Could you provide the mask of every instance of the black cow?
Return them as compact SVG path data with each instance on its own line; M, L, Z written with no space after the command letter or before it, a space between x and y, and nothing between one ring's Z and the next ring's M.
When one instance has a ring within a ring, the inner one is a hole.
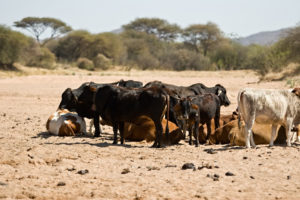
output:
M62 98L60 103L58 109L67 109L73 112L77 112L78 97L83 93L83 89L88 86L94 87L95 88L99 88L103 87L107 85L119 85L119 84L125 87L133 87L138 86L140 87L141 82L131 80L125 81L121 79L120 81L111 83L98 84L93 82L86 82L82 84L79 88L75 89L67 88L62 94ZM95 116L95 112L93 111L89 111L91 112L87 112L85 116L81 116L91 119L91 118L95 119L93 121L95 129L95 137L99 137L101 132L101 131L99 123L99 118L97 119L93 116Z
M215 86L210 88L205 86L204 84L198 83L192 85L187 87L182 86L178 86L170 84L167 84L160 81L151 81L153 82L149 82L143 87L148 87L155 86L160 87L164 89L167 89L173 93L170 94L170 103L169 120L176 124L177 126L181 126L184 124L177 124L183 122L176 120L174 109L174 106L179 102L179 98L183 98L188 96L205 94L208 93L212 93L218 96L220 100L221 105L227 106L231 104L227 96L227 92L225 88L221 85L220 84L216 84Z
M153 147L161 147L162 130L163 131L161 123L163 117L168 107L169 96L163 89L156 87L133 89L129 89L112 85L108 85L97 89L96 87L86 86L83 92L79 97L77 111L80 116L85 116L91 112L95 113L95 118L99 118L100 115L104 120L112 123L114 135L114 140L113 144L117 144L117 135L118 129L120 130L121 144L124 144L124 122L134 123L139 116L146 116L152 119L156 128L156 138ZM167 126L165 130L169 130Z
M143 87L143 83L139 81L130 80L124 81L122 78L120 81L116 82L116 85L119 86L129 88L139 88Z
M212 93L216 95L220 98L220 101L221 105L228 106L229 106L231 102L229 100L226 93L228 92L226 90L222 85L218 84L214 85L216 86L209 88L211 87L207 87L203 84L201 83L198 83L191 85L187 87L189 90L193 90L195 94L199 94Z
M215 124L215 128L219 127L220 112L220 108L221 104L218 96L214 94L206 94L202 95L188 96L190 97L180 99L179 103L175 105L174 109L177 121L183 121L178 124L185 134L187 128L189 132L189 144L192 145L192 135L195 135L195 145L198 146L199 130L199 124L207 124L207 134L206 141L210 137L211 131L211 121L214 117Z

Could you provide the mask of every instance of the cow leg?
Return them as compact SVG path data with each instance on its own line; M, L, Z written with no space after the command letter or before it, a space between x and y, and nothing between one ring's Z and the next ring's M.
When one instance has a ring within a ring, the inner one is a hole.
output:
M97 115L95 116L93 121L94 121L95 132L94 137L99 137L100 135L100 131L101 133L100 129L99 116L100 115Z
M189 136L189 145L192 145L193 144L192 140L193 134L192 130L194 129L190 127L190 124L188 128Z
M120 122L119 124L120 138L121 144L124 144L124 122Z
M162 145L162 135L163 129L162 125L160 121L155 121L153 120L155 124L156 130L156 138L154 144L151 146L154 147L160 148Z
M207 131L206 142L209 140L211 133L211 120L210 120L206 123L207 127Z
M273 124L272 125L272 130L270 144L269 145L270 147L273 146L276 133L277 127L277 125Z
M292 121L294 121L290 118L287 119L286 128L285 126L286 130L286 134L287 140L286 139L287 146L289 146L290 148L291 144L291 140L293 135L291 131L292 125Z
M193 130L194 128L195 138L195 146L198 147L199 145L199 122L196 122L194 125Z
M118 123L114 123L116 122L112 123L113 124L113 128L114 136L113 144L117 144L117 137L118 127Z

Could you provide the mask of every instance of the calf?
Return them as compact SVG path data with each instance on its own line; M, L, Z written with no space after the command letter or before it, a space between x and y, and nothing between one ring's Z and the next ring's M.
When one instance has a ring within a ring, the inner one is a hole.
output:
M249 88L240 90L238 97L238 109L240 116L242 116L245 121L245 136L246 144L247 148L250 148L250 140L253 147L255 147L255 143L253 139L252 128L255 121L259 123L265 123L272 124L272 131L270 143L272 147L278 124L279 125L283 125L286 130L287 146L291 146L291 136L292 138L291 129L293 124L298 124L300 120L300 99L295 93L295 91L292 92L288 90L262 89L251 89Z
M180 120L184 122L178 124L183 124L183 127L180 127L185 134L187 127L189 131L189 144L192 145L192 135L195 135L195 145L198 146L199 128L200 123L207 125L207 130L208 134L207 135L206 140L210 137L211 131L211 121L214 117L215 127L217 128L219 127L220 111L220 100L216 95L212 94L206 94L202 95L198 95L180 99L179 103L174 107L176 118L178 121Z
M46 127L49 133L60 136L74 136L80 134L86 134L86 125L84 119L76 114L68 111L69 110L58 110L48 118L46 125Z
M125 123L124 128L124 138L129 140L136 141L140 141L145 140L148 142L154 141L156 136L155 135L155 126L153 121L149 118L145 116L141 116L134 122L136 123ZM163 119L162 122L163 131L162 142L163 145L169 145L176 144L182 139L184 139L182 131L173 123L172 122L168 122L169 131L170 131L168 138L165 133L166 132L165 128L167 121L166 119Z
M97 89L97 88L90 86L85 87L83 93L79 96L78 101L77 111L80 116L84 116L91 111L95 113L95 117L99 119L99 115L106 121L111 122L114 134L114 144L117 144L117 135L118 129L120 130L121 144L124 144L124 122L134 123L138 117L144 115L150 118L154 122L156 130L156 138L153 147L161 147L162 126L161 121L168 107L169 97L164 91L157 87L134 89L128 89L121 87L110 85L105 86Z

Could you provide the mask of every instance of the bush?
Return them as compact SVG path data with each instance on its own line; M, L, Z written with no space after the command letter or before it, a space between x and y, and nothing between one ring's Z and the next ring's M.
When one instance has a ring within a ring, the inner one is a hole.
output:
M28 60L26 64L29 66L33 66L45 68L49 68L47 69L53 68L55 63L56 59L55 55L48 49L46 48L37 48L36 51L33 51L33 54L29 55L30 59Z
M94 65L92 61L87 58L81 57L83 58L79 58L77 61L77 65L80 69L93 70L94 70Z
M14 31L7 27L2 25L0 25L0 68L8 69L12 69L13 67L13 63L19 60L21 54L24 49L28 44L29 38L24 35L18 32Z
M210 62L209 58L204 56L203 55L187 49L173 49L175 50L165 52L165 55L162 56L163 61L162 62L164 67L175 70L179 71L184 70L210 70L212 69L212 65Z
M110 59L109 59L105 56L103 54L99 54L95 57L94 57L93 61L95 68L105 70L107 70L111 65L112 64Z

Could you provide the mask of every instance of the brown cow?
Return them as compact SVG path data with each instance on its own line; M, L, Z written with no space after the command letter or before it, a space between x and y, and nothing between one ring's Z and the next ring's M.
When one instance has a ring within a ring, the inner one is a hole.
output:
M245 146L245 132L244 134L245 123L243 122L241 127L239 130L238 124L238 120L235 120L225 125L217 134L218 136L222 135L221 138L229 137L228 138L230 141L230 145ZM271 138L270 134L268 134L271 130L273 125L269 124L264 124L254 123L253 130L253 134L255 143L258 144L269 144L271 139ZM285 144L286 142L285 128L281 125L277 131L276 130L277 135L275 136L276 140L275 139L274 144Z
M238 117L237 112L235 111L231 114L226 115L222 115L221 114L219 122L221 128L222 127L226 124L232 121L237 119ZM220 133L215 134L215 132L212 132L211 136L209 140L212 141L214 141L213 144L219 143L224 144L229 143L228 136L226 140L225 138L223 139L220 138L222 137ZM203 126L203 124L199 126L199 143L202 144L206 143L206 140L205 140L207 133L207 129L205 123ZM214 125L214 119L212 119L211 126L212 126L212 130L215 130L216 132ZM220 132L220 131L221 130L217 131ZM218 138L218 139L216 138L217 136Z
M155 127L154 123L149 117L145 116L141 116L136 120L134 124L132 123L125 123L124 128L124 138L133 141L140 141L145 140L148 142L154 141L155 139ZM181 130L173 123L169 121L168 123L169 129L169 137L167 138L165 134L165 128L167 120L163 118L162 122L163 130L163 136L162 141L164 145L167 145L176 144L182 139L184 139L184 136Z

